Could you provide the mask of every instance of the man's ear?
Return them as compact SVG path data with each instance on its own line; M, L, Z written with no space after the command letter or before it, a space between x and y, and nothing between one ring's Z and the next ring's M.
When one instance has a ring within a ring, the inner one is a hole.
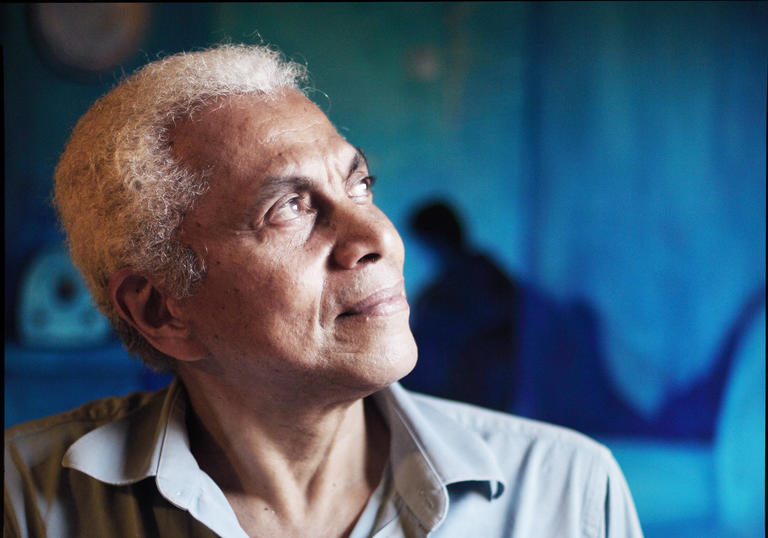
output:
M205 356L205 349L194 337L187 321L183 318L181 309L178 302L156 287L149 279L127 266L115 272L109 279L109 295L112 302L121 318L134 328L154 347L165 354L180 360L196 360Z

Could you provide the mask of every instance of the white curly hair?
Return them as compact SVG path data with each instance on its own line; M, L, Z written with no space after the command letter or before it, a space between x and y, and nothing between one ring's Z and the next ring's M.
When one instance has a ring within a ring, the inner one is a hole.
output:
M160 372L174 370L174 360L156 349L119 316L109 297L108 284L111 274L125 266L152 278L161 289L177 298L188 297L205 277L205 266L190 248L175 238L184 216L207 188L207 171L186 169L172 156L168 131L178 119L189 116L214 100L231 95L258 94L270 99L286 89L306 92L307 73L305 66L285 59L280 52L264 45L222 45L205 50L178 54L147 64L93 104L77 123L55 170L54 202L67 237L72 260L82 273L98 307L112 323L130 353L137 355L151 368Z

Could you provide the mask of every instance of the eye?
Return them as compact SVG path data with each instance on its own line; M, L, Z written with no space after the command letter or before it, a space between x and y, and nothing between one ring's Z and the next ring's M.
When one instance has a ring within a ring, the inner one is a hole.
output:
M269 222L273 224L278 224L287 223L304 215L312 213L309 199L307 194L291 194L278 202L272 209L268 218Z
M349 193L352 198L369 198L372 194L372 188L375 181L375 176L367 176L355 182L350 189Z

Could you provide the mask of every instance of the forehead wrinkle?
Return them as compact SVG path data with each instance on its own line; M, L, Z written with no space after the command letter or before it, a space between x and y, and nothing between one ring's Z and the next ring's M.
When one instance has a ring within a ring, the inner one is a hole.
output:
M198 158L209 155L218 167L217 180L238 178L239 189L227 189L227 197L232 203L243 202L249 207L262 204L291 190L307 191L334 180L347 180L366 160L361 150L351 145L342 137L323 113L308 101L297 106L285 106L287 102L267 103L260 101L252 104L247 101L228 101L227 105L210 111L208 117L203 116L199 122L188 122L187 139L200 146L202 130L207 135L224 143L203 143L200 151L192 151ZM259 176L263 177L262 181L250 181ZM253 114L259 107L262 112Z
M257 143L262 144L271 144L276 140L285 136L295 135L296 134L301 133L325 122L320 119L316 119L315 121L301 125L302 126L291 128L281 128L283 129L274 128L264 137L257 140Z
M280 145L275 145L268 151L269 155L262 167L264 177L301 177L309 179L318 174L314 171L325 170L326 178L319 176L315 179L329 179L334 176L346 179L363 166L367 167L366 158L360 149L351 145L341 137L331 136L322 136L307 140L289 140Z

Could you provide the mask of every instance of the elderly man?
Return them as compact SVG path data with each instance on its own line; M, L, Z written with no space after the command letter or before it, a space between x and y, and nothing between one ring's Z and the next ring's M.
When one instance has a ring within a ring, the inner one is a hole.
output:
M170 57L148 65L96 102L77 124L56 171L55 199L75 263L82 271L96 300L131 350L155 369L175 371L175 381L164 390L93 402L75 410L12 428L6 435L5 528L6 536L330 536L554 537L573 536L641 536L632 501L618 466L605 448L574 432L461 404L408 393L396 383L413 368L417 353L409 327L402 272L404 253L397 231L372 201L373 178L362 152L341 137L323 113L300 91L305 71L266 47L228 46Z

